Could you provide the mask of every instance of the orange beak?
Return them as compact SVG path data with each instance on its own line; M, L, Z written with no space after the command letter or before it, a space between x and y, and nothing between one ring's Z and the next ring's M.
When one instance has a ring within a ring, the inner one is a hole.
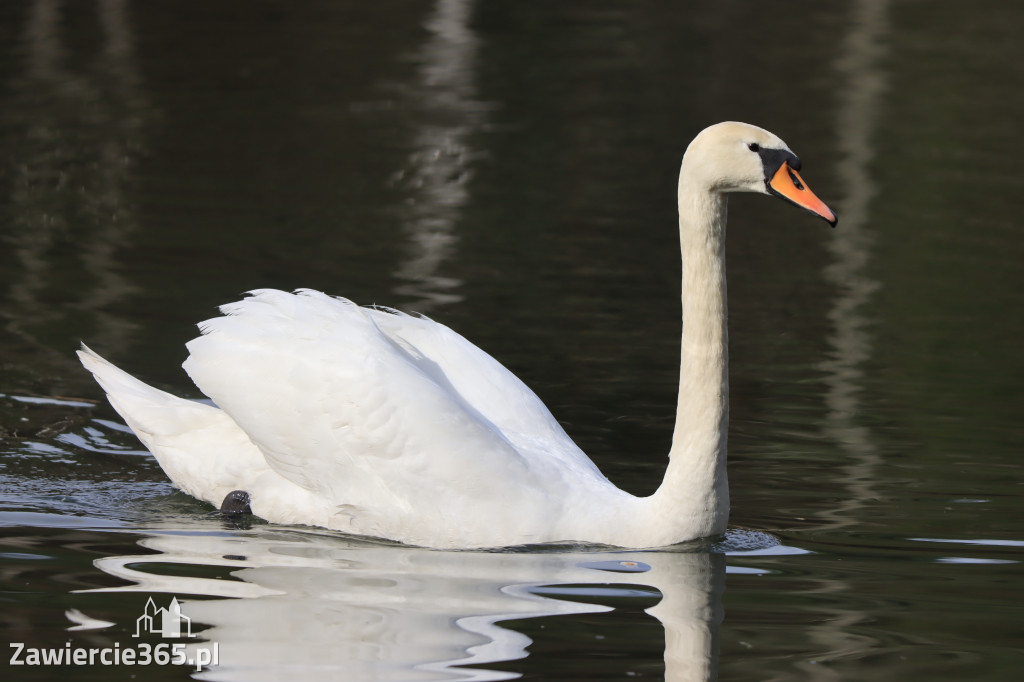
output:
M838 221L834 212L807 187L798 173L789 165L788 161L784 161L768 183L771 192L810 212L822 218L834 227Z

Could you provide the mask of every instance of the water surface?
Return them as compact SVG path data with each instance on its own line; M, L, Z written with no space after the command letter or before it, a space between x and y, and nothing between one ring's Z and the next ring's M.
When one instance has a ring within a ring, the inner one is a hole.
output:
M1021 594L1022 294L1019 196L1024 188L1017 147L1024 55L1017 35L1024 9L1002 1L913 3L879 0L786 7L754 3L407 1L394 3L9 0L0 7L0 607L5 639L38 647L126 645L149 595L162 605L174 594L224 658L209 680L339 676L349 679L810 679L1014 679L1022 662ZM677 376L679 268L674 212L675 175L684 146L705 124L742 119L776 131L803 158L805 180L841 214L836 231L781 202L740 195L729 204L732 530L723 539L641 554L565 546L510 553L442 553L376 544L303 528L232 527L174 489L111 410L72 354L80 340L160 388L199 397L179 367L195 324L249 288L305 286L430 315L465 334L524 378L607 475L631 492L648 493L659 482L671 434ZM71 679L129 677L141 670L99 666L61 669ZM55 670L4 664L10 679L51 679ZM69 632L68 608L114 625ZM186 669L149 667L146 677L182 679Z

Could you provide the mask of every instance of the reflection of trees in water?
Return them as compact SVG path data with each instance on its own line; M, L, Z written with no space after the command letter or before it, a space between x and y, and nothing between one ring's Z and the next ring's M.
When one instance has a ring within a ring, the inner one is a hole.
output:
M869 428L860 423L864 412L861 402L863 366L872 354L871 320L864 308L880 285L867 271L873 239L869 224L871 203L878 191L869 170L875 155L875 133L886 79L881 64L889 25L888 0L860 0L854 7L849 30L840 46L835 68L839 75L836 91L840 94L837 123L838 147L842 158L836 172L846 193L837 206L840 222L828 246L833 261L824 270L825 279L836 291L829 317L833 329L828 338L832 356L819 366L824 372L826 413L824 436L836 443L847 461L838 468L847 496L831 510L821 514L825 527L833 530L861 524L857 513L873 497L881 454ZM812 680L842 680L842 675L824 665L833 660L862 653L878 643L851 630L868 619L866 612L829 605L821 608L827 615L820 624L808 627L810 637L822 650L813 663L800 665ZM825 605L847 600L828 596L849 592L853 587L844 579L819 578L813 591Z
M149 111L135 63L134 40L126 0L97 0L95 7L100 37L97 51L84 56L75 51L61 0L32 0L21 35L23 70L9 83L15 105L7 112L9 134L4 143L10 169L10 214L4 236L9 252L7 300L3 307L6 328L34 353L48 353L47 362L73 364L71 353L42 338L50 327L76 316L92 320L89 337L107 348L125 344L135 325L103 311L110 303L124 299L134 288L115 268L114 253L138 226L130 194L135 161L144 146L144 131ZM76 292L74 299L66 300L67 292Z
M468 184L472 176L471 165L476 156L469 144L469 138L483 123L486 106L475 99L474 70L479 41L469 26L474 0L439 0L426 26L432 35L414 57L419 65L416 83L402 89L415 119L415 134L407 165L393 175L394 182L408 191L407 198L400 211L408 241L403 262L392 274L404 283L393 289L403 298L402 307L425 312L436 306L459 301L463 297L454 291L463 283L459 280L439 274L442 264L452 256L458 240L455 230L469 196Z
M873 341L869 328L872 322L863 308L880 285L867 271L873 240L869 224L871 203L877 191L869 169L875 155L874 135L886 79L880 65L888 23L888 0L861 0L857 5L837 60L841 98L837 123L838 144L842 159L837 167L837 174L846 193L837 206L841 221L839 228L833 231L829 247L834 260L824 271L825 278L837 291L829 316L833 329L828 340L832 347L831 358L820 365L825 372L827 416L824 433L849 455L849 463L842 468L849 499L826 516L831 527L846 526L857 522L852 514L874 495L873 486L879 461L878 448L869 429L857 423L863 412L860 396L864 362L871 357Z

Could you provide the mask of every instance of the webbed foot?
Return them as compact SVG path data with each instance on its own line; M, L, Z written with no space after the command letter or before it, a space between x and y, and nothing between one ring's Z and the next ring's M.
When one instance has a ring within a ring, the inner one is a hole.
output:
M245 514L251 514L250 501L250 495L246 491L240 490L235 490L228 493L225 497L220 507L220 512L226 516L233 517L239 516Z

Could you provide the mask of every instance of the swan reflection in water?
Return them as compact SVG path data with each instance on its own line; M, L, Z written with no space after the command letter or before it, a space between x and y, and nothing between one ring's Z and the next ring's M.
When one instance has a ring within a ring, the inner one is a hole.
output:
M638 587L662 599L647 611L664 625L666 680L714 680L717 664L717 639L726 566L723 546L691 546L672 551L600 551L575 547L499 552L473 551L437 551L368 541L326 532L258 527L246 530L180 527L150 529L140 545L158 554L106 557L94 562L103 571L133 584L87 591L167 592L185 600L184 612L194 622L213 626L201 633L202 640L219 644L219 665L196 675L201 680L256 680L329 673L343 674L345 679L446 679L495 680L519 677L516 673L464 667L525 658L531 639L501 625L503 621L614 610L609 606L578 601L589 593L580 586L615 585L634 596ZM227 567L234 580L159 574L169 564L197 566L196 573L209 574L208 566ZM758 552L778 542L759 533L731 533L725 544ZM208 643L189 643L189 656ZM614 651L615 642L606 640L604 646ZM574 601L556 598L561 592Z

